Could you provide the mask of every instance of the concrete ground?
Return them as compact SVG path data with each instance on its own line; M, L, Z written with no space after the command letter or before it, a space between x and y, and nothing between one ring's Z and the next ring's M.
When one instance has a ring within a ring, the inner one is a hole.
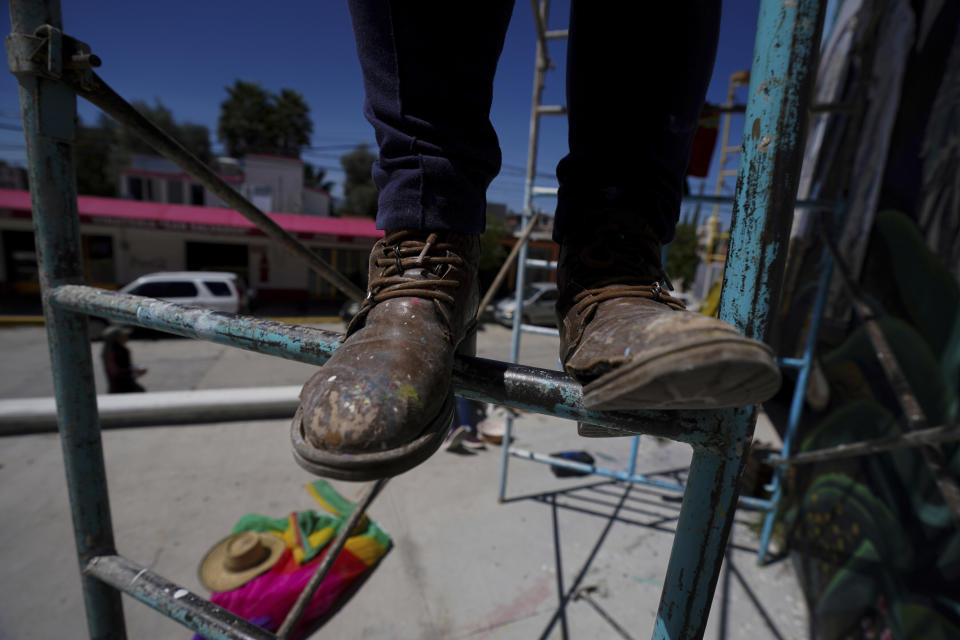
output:
M492 447L468 456L441 451L423 465L391 481L369 512L393 538L394 547L359 592L315 637L350 638L620 638L610 619L634 638L650 637L679 507L678 495L642 485L624 486L598 477L557 479L544 464L512 459L505 504L496 502L501 449ZM313 479L291 460L286 419L104 431L104 442L114 527L119 553L204 596L195 571L206 550L225 535L241 515L252 512L279 517L296 510L319 508L302 487ZM0 638L84 638L86 630L59 444L55 434L5 437L0 448L0 556L4 578L0 591ZM808 615L795 575L786 561L759 568L755 562L757 513L743 510L737 514L728 560L718 583L706 638L806 638ZM142 381L150 390L201 389L302 383L314 368L216 345L179 339L132 340L134 360L151 371ZM0 329L0 399L48 395L52 392L43 327ZM630 439L582 439L572 424L538 415L523 415L516 423L517 446L543 452L585 448L604 466L621 470L628 462ZM637 471L667 479L682 478L690 457L689 447L642 437ZM189 638L187 629L124 597L128 634L132 638ZM523 362L545 367L556 367L556 339L524 335ZM489 325L480 335L480 356L505 359L509 348L509 330ZM588 597L573 599L560 616L558 593L586 593ZM334 483L348 498L356 495L358 485ZM105 390L98 365L97 389Z

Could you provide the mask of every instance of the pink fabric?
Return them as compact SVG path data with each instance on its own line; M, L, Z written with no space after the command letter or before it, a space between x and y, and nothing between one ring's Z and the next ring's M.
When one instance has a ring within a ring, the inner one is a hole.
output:
M210 601L270 631L276 631L314 573L325 552L307 564L291 572L283 572L293 564L291 551L287 549L272 569L243 586L233 591L212 594ZM299 638L313 621L330 611L338 599L354 580L369 568L360 560L344 549L335 561L333 566L308 605L302 618L291 634L291 638Z

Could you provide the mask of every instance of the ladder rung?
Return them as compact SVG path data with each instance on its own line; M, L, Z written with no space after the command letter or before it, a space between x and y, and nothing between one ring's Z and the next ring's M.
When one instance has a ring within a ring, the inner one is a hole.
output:
M568 38L568 29L560 29L558 30L550 30L546 31L544 35L545 39L549 40L564 39Z
M181 624L211 639L262 640L272 640L276 638L273 634L185 589L161 576L118 555L105 555L92 558L84 568L83 573L127 594Z
M794 368L801 368L806 365L806 360L802 358L789 358L785 357L783 358L778 358L777 361L779 365L783 367Z
M562 105L542 105L536 108L537 114L542 115L566 115L566 107Z
M545 187L533 186L531 190L532 195L536 196L543 195L556 196L558 193L558 187Z
M736 176L738 173L738 169L724 169L719 172L719 175L724 176Z
M521 331L525 333L557 337L559 337L559 332L556 328L539 326L530 324L521 324Z
M726 154L735 153L739 153L741 150L741 146L739 145L732 145L724 148L724 153Z
M711 108L716 110L717 113L727 114L732 113L744 113L746 109L746 104L734 104L732 105L723 105Z
M595 411L582 408L582 386L565 373L517 364L458 355L454 365L453 380L457 394L471 399L601 426L611 426L636 434L644 433L702 446L723 446L730 434L717 429L716 411ZM49 303L59 309L94 315L124 324L139 326L222 344L315 365L323 365L340 345L343 335L314 328L219 312L79 285L61 285L48 292ZM555 329L533 326L534 330L557 335Z
M525 263L527 267L540 268L554 270L557 268L557 262L539 259L527 259Z
M508 446L508 455L550 465L617 479L639 484L656 487L660 489L684 493L685 487L679 483L660 480L641 474L631 474L624 471L616 471L588 464L576 462L553 456L543 454L512 446ZM740 496L740 505L758 509L770 509L770 501L746 496ZM624 432L623 436L629 435Z

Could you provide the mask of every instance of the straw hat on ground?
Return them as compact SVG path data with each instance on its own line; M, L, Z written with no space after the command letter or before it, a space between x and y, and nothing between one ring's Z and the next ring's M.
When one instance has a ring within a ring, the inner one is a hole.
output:
M285 548L284 540L274 535L248 531L227 537L218 543L206 554L199 567L199 576L202 583L213 592L224 592L238 588L271 568L279 559Z

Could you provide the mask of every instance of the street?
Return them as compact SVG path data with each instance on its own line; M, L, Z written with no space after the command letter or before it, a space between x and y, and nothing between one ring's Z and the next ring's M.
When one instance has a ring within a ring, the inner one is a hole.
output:
M506 503L496 502L501 448L490 445L483 452L459 455L442 450L423 465L392 480L368 512L392 538L394 546L358 593L316 637L371 638L500 638L563 637L564 627L572 638L614 638L614 629L598 612L598 607L636 638L650 637L680 502L677 494L643 485L624 485L599 477L556 479L548 466L514 458L509 467ZM202 556L247 512L282 518L294 510L320 509L302 486L315 480L291 461L287 419L202 425L107 430L103 437L118 552L192 591L207 596L195 573ZM86 630L58 437L52 434L5 437L0 452L0 507L7 525L0 530L0 544L6 579L0 591L0 638L84 638ZM721 573L706 637L806 638L807 612L789 560L758 568L755 557L757 513L741 510L737 514L730 554L736 572ZM217 345L176 338L131 340L134 362L151 370L142 380L149 391L301 384L315 368ZM0 328L0 399L50 395L52 391L43 326ZM629 458L630 438L580 439L573 424L527 413L516 422L516 446L540 452L586 449L602 467L623 470ZM636 471L661 479L682 479L691 454L687 446L641 437ZM126 619L130 638L188 638L189 631L125 597ZM543 367L557 367L556 338L524 335L521 361ZM510 330L488 324L480 335L478 356L506 359L510 344ZM559 591L572 592L565 616L556 616ZM98 390L105 391L97 343L93 343ZM331 483L350 499L360 490L357 484ZM341 332L339 323L322 327Z

